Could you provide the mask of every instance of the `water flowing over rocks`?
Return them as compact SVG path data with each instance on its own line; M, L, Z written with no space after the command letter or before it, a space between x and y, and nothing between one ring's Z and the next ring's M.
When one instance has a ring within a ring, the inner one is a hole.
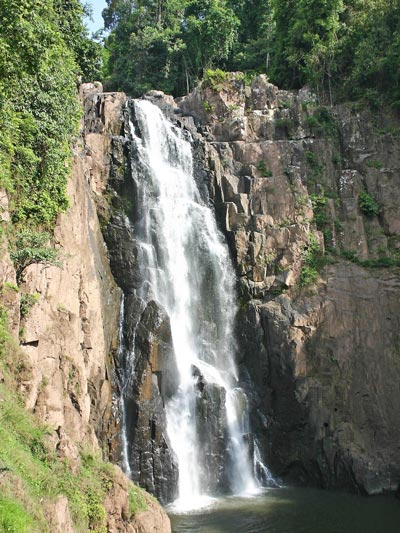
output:
M399 122L395 117L349 105L324 108L307 87L297 93L281 91L260 75L247 87L241 73L232 73L216 87L207 82L186 97L175 100L155 90L144 98L157 105L191 143L194 176L200 205L212 207L227 242L237 278L237 302L223 305L217 320L200 315L193 326L205 352L236 307L237 315L230 342L236 340L236 362L243 396L207 375L208 367L196 360L188 368L188 379L194 388L195 432L200 438L201 482L207 493L219 493L234 485L229 475L235 444L227 427L227 404L234 402L244 461L253 456L256 471L269 483L267 464L276 478L286 482L352 490L370 494L400 490L400 322L399 256L400 252ZM139 125L133 102L121 93L103 93L100 84L84 84L80 90L86 112L82 140L75 150L74 179L69 182L70 210L59 218L55 236L63 266L37 264L28 266L22 274L20 293L10 289L17 277L4 243L0 266L3 305L7 308L10 328L19 340L30 364L22 383L27 404L52 430L53 447L73 465L79 462L79 447L87 443L124 468L132 477L164 503L175 499L180 481L178 460L167 427L168 405L179 389L180 381L173 336L173 319L168 303L143 289L143 268L152 268L142 239L138 173L147 170L140 156ZM168 518L153 500L133 521L128 518L128 479L117 469L119 478L106 504L109 531L169 531ZM301 282L312 242L329 253L329 258L307 287ZM209 281L216 278L204 252L199 283L206 311L212 317L215 295ZM55 531L72 529L67 503L61 498L49 506ZM32 311L22 318L19 311L21 292L39 295ZM0 217L8 220L7 196L0 192ZM204 246L196 233L195 246Z
M157 108L146 102L128 101L123 113L122 136L113 136L110 174L108 192L111 201L105 213L103 230L109 250L116 250L111 259L111 267L117 282L124 292L124 306L121 327L121 365L120 378L123 407L124 460L131 477L166 503L178 496L192 506L204 494L213 494L227 490L245 490L249 483L251 463L246 454L239 462L235 458L245 444L240 421L236 420L234 395L230 391L234 386L235 364L232 359L234 345L232 329L235 306L233 298L234 278L227 251L223 245L208 205L207 174L204 169L202 147L199 139L193 140L187 129L181 133L166 122ZM154 91L147 96L173 118L176 105L171 98ZM186 138L193 143L194 159L191 147ZM186 120L192 128L195 122Z
M206 84L177 101L154 90L145 97L160 107L169 118L191 136L196 183L204 201L210 201L229 244L238 279L237 354L241 379L249 400L250 422L262 460L283 480L326 487L339 487L373 494L398 488L400 480L399 428L399 305L398 270L393 260L399 249L399 156L398 123L393 116L345 105L328 109L318 104L314 95L306 88L296 93L281 91L259 75L248 88L240 73L231 74L216 88ZM91 122L97 129L102 102L120 100L119 123L112 131L106 170L98 179L98 204L114 276L125 294L125 305L137 325L145 307L134 295L140 276L141 249L135 245L133 225L138 190L131 176L133 155L124 96L94 94L90 96ZM154 434L165 434L165 421L156 404L162 409L164 397L148 351L143 350L150 388L135 384L136 405L140 405L144 389L150 394L151 412L145 409L148 420L155 420ZM194 368L199 390L200 429L218 434L221 394L217 387L204 386L201 370ZM302 288L299 283L310 238L329 251L331 259L311 286ZM222 434L210 447L208 468L222 479L224 474L216 469L227 437ZM360 196L365 192L379 204L379 212L369 217L360 207ZM148 455L145 486L152 487L156 454ZM156 481L153 491L163 498L160 486ZM127 343L133 334L129 330L123 332ZM149 345L162 341L155 335ZM209 402L216 416L209 416ZM172 454L170 472L174 471Z
M330 487L343 487L372 494L396 489L400 480L398 408L400 368L398 362L399 272L397 267L390 269L378 268L399 255L399 153L398 122L391 116L343 105L329 109L319 106L314 95L307 89L294 93L280 91L260 75L246 88L239 74L232 74L217 91L209 86L198 89L179 103L181 110L201 120L210 185L221 227L226 233L237 268L241 304L237 324L244 378L248 372L257 392L252 395L252 427L262 446L264 460L276 475L287 481ZM328 248L332 259L312 288L299 289L299 279L311 232L320 245ZM379 205L379 215L369 216L360 209L360 196L366 191Z

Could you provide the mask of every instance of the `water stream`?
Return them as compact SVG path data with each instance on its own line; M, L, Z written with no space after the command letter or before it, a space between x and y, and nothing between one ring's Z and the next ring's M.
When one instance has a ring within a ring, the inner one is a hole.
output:
M217 228L213 212L201 199L194 177L191 147L181 131L166 120L159 109L148 101L135 101L135 121L131 125L131 134L139 156L140 168L136 173L138 214L134 232L142 252L140 266L142 282L138 295L145 301L155 300L164 308L169 316L174 350L179 376L177 391L166 405L168 435L179 464L179 494L175 505L179 510L205 506L216 493L252 494L260 487L254 476L254 463L260 471L260 457L253 458L250 453L247 402L244 392L239 388L235 360L234 324L236 310L235 279L226 244Z

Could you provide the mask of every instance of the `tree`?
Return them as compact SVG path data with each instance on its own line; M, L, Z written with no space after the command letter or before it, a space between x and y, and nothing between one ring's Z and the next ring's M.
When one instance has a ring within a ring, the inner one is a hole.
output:
M340 15L343 10L343 0L272 0L274 18L276 26L276 46L273 62L273 74L279 83L293 87L299 87L310 81L317 87L327 79L329 85L333 69L340 25Z
M239 24L239 20L234 13L225 0L190 0L185 11L183 25L183 40L185 44L185 55L187 64L193 76L199 80L205 70L219 65L220 61L227 58L235 42L236 37Z
M29 224L51 225L60 211L67 207L66 183L70 170L68 164L71 154L71 145L78 128L79 108L76 96L77 76L82 70L75 60L79 47L74 49L67 44L66 25L70 14L73 28L77 27L81 31L82 19L68 11L77 7L74 2L55 3L51 0L0 0L0 185L6 188L11 199L13 222Z
M343 14L340 45L340 52L337 59L340 78L337 89L341 97L354 99L363 98L375 104L383 99L400 108L400 74L398 66L400 59L400 4L395 0L347 0L345 10Z
M155 87L170 93L174 90L179 68L179 57L184 46L180 36L180 22L183 16L184 6L180 0L139 0L135 2L120 0L109 0L109 6L103 13L107 28L113 28L105 43L109 53L109 78L108 85L113 88L123 90L134 96L138 96Z
M109 0L104 16L107 27L112 29L106 43L109 54L109 86L115 89L121 89L136 97L151 89L155 88L176 94L184 94L201 76L204 69L215 66L229 55L235 39L238 20L225 0L138 0L134 2L127 0Z
M272 16L271 0L230 0L229 4L240 22L238 30L238 37L232 48L232 52L227 65L230 70L238 70L262 72L269 72L271 54L274 44L274 22Z
M83 16L87 13L79 0L54 0L54 9L57 19L57 23L63 39L69 49L73 51L76 63L79 67L83 81L93 81L100 78L100 74L102 65L102 46L89 38L88 32L83 22Z

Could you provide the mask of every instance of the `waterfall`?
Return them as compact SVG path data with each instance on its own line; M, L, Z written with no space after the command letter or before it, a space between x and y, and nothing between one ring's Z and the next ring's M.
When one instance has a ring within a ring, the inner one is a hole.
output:
M135 124L131 123L131 132L140 163L135 179L137 188L137 219L135 223L135 233L141 252L140 270L142 282L137 295L146 302L154 300L164 308L169 317L174 351L179 377L176 393L166 402L167 428L168 436L179 465L178 507L183 509L201 506L209 495L225 490L235 493L252 493L257 487L253 473L253 459L249 443L246 396L239 387L235 360L234 322L236 310L234 274L226 244L217 228L213 212L201 199L194 177L191 147L181 131L166 120L159 109L148 101L135 101Z
M129 357L126 351L125 344L123 338L123 327L125 316L124 298L122 297L121 299L119 321L119 329L118 356L117 358L120 364L124 374L121 381L122 382L121 395L121 421L122 429L121 433L122 437L122 469L129 478L131 477L131 471L129 461L128 446L128 442L126 428L126 416L127 418L125 402L126 389L129 383L129 376L132 372L132 365Z

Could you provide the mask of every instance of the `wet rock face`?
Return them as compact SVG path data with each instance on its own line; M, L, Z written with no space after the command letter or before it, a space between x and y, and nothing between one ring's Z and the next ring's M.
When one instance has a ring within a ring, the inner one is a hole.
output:
M208 383L197 368L193 368L193 375L196 379L197 394L196 411L196 429L201 445L199 448L202 452L199 462L205 472L205 478L208 482L206 488L209 493L214 494L219 490L223 490L228 487L227 470L227 436L226 427L227 427L225 406L226 396L225 389L213 383Z
M132 479L165 503L172 500L176 493L178 471L176 461L170 446L166 430L165 402L175 392L177 385L177 371L174 358L169 321L165 311L153 300L144 309L137 322L135 338L133 370L130 383L126 391L126 406L127 436L129 444L128 457L132 472Z
M292 93L279 90L260 75L246 88L235 72L216 90L209 86L198 89L178 102L181 110L201 122L198 132L203 140L206 167L210 178L209 188L221 227L227 238L237 270L239 294L237 333L240 349L239 360L251 407L251 424L266 462L277 476L298 483L347 488L372 494L386 490L397 490L400 481L399 418L395 416L399 409L398 318L400 310L399 268L378 268L396 264L400 242L399 154L398 123L395 117L381 113L373 114L344 105L328 109L318 104L314 95L307 89ZM301 289L299 281L311 237L328 250L334 263L323 270L313 287Z
M126 418L126 434L128 441L128 458L132 479L154 495L163 503L171 501L176 494L178 473L176 460L170 446L166 429L165 403L176 389L177 371L173 352L169 320L164 310L154 301L146 302L137 295L142 283L141 271L142 251L136 239L134 224L141 215L136 196L135 176L141 164L127 133L129 117L128 111L124 111L122 130L125 136L113 135L110 142L110 172L107 186L108 206L103 212L103 231L109 252L111 269L117 283L124 293L123 345L118 370L120 389L125 404Z

